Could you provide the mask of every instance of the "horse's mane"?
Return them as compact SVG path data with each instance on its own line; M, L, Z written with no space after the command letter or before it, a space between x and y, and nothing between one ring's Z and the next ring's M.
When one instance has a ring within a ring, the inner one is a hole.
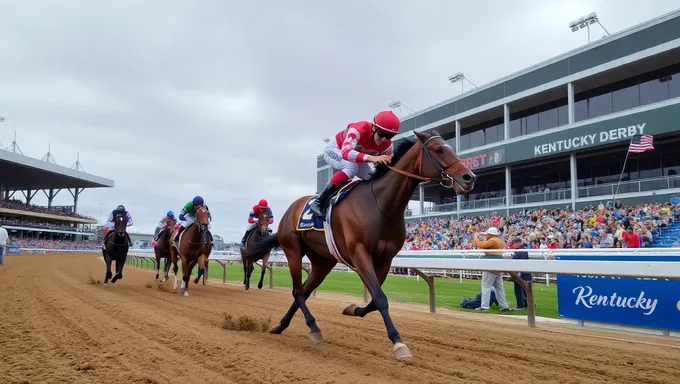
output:
M414 137L405 138L394 147L392 160L389 166L395 166L396 164L416 142L417 137L413 136ZM376 165L376 170L374 176L374 180L378 179L385 175L389 171L388 167L382 164Z

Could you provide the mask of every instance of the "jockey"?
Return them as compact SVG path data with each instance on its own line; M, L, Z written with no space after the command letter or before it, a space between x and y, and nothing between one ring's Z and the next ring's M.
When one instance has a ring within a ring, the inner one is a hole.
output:
M324 159L336 172L310 208L311 212L318 217L323 218L325 205L330 196L346 182L356 176L367 181L372 177L372 170L368 163L381 164L390 164L393 152L392 138L399 132L400 120L392 111L381 111L374 118L372 122L362 121L351 123L344 129L336 134L335 138L326 147L324 153Z
M248 220L247 220L249 224L247 225L246 232L241 240L241 246L245 249L245 242L248 235L252 230L256 228L257 224L259 221L259 212L262 210L267 210L269 215L269 224L273 224L273 214L270 207L269 208L268 203L265 199L261 199L258 204L252 207L249 214ZM269 229L269 233L273 230Z
M185 204L181 211L179 215L179 219L181 222L181 226L174 241L178 241L180 233L189 226L194 223L195 219L196 212L198 208L203 207L208 211L209 220L212 221L211 214L207 205L204 204L204 199L200 196L195 196L192 201ZM210 233L211 243L213 243L213 238L212 233Z
M111 212L104 226L105 228L105 237L102 246L103 249L105 249L105 245L108 239L114 231L112 231L115 227L115 216L120 213L125 215L127 219L127 227L132 226L133 222L132 218L130 214L123 205L119 205L118 207ZM126 236L130 247L132 244L129 233L126 232Z
M157 227L155 231L155 236L152 242L152 247L155 247L156 243L159 239L160 235L164 230L168 228L172 228L176 223L176 219L172 210L169 210L166 215L161 218Z

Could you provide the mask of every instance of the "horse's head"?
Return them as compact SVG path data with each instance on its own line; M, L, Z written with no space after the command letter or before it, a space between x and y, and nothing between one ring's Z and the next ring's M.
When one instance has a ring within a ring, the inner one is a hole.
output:
M196 211L196 218L195 222L201 231L202 232L206 231L209 224L209 216L208 211L205 207L201 206Z
M119 236L124 236L127 228L127 223L128 221L126 215L121 213L117 213L114 222L114 226L115 230Z
M458 158L453 149L437 132L433 132L433 134L414 132L420 142L421 153L419 156L420 166L420 175L427 178L440 180L440 185L446 188L453 188L456 193L460 195L470 192L474 187L477 176Z
M268 230L269 222L270 219L268 209L261 209L259 210L258 219L259 217L258 226L261 234L263 235L267 234Z

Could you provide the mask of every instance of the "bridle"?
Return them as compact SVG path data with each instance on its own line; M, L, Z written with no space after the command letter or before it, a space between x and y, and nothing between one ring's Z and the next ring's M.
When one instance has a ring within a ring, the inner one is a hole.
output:
M441 177L433 178L425 177L407 172L396 168L390 165L385 165L391 170L408 177L424 181L427 183L434 181L438 181L441 186L448 189L452 189L456 183L462 188L465 188L462 184L454 179L443 170L449 167L453 164L448 165L444 168L441 165L431 154L429 149L427 148L427 144L434 139L444 139L438 135L434 135L423 142L421 141L422 150L417 161L419 162L419 173L422 174L423 154L424 152L440 173ZM447 181L447 185L443 183Z

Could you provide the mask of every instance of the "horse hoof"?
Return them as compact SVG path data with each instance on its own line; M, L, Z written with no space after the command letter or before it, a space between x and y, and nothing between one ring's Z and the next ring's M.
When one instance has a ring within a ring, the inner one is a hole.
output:
M323 342L323 337L321 332L310 332L309 336L311 343L315 345Z
M199 280L199 278L195 278L194 281L195 284L198 284Z
M356 316L356 309L359 307L355 304L350 304L343 310L342 314L348 316Z
M408 348L405 344L401 343L396 343L393 347L393 352L397 360L407 360L411 358L412 356Z
M189 296L188 291L184 291L183 296L188 297Z
M258 283L258 289L262 289L263 288L263 284L262 283Z
M109 285L108 281L107 283L104 283L104 287L108 287Z
M281 325L279 324L270 329L269 333L274 334L281 334L283 330L281 329Z

